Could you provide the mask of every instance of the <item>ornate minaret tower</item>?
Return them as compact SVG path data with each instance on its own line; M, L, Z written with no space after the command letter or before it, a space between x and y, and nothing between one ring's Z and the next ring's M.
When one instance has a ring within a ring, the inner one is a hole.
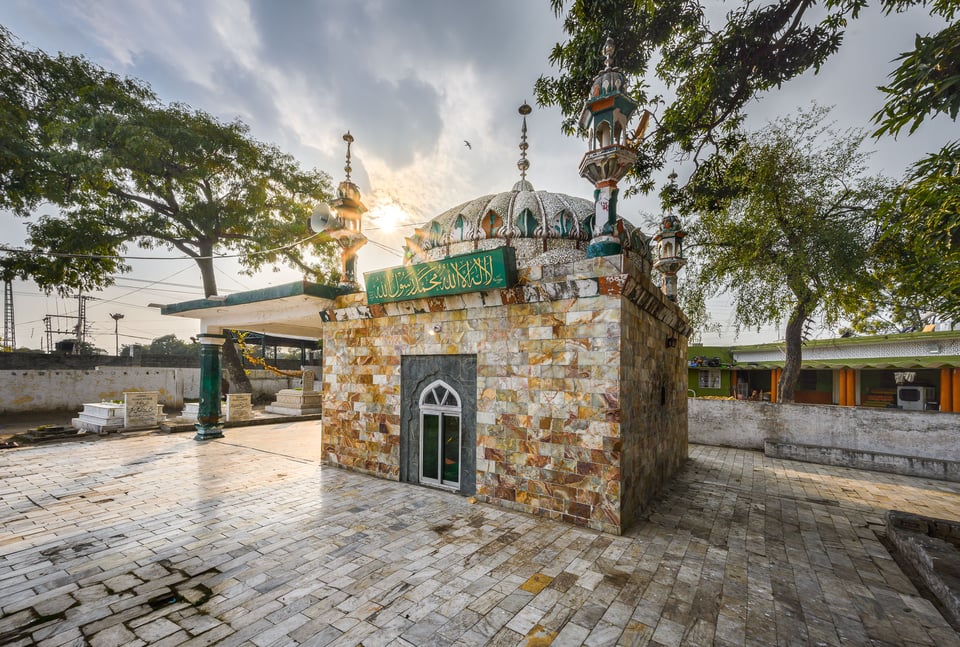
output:
M345 170L346 179L338 185L337 197L329 205L325 203L318 206L311 220L311 229L316 232L325 231L341 246L341 273L340 288L359 290L356 278L356 253L368 240L362 232L362 214L368 210L360 200L360 189L351 181L350 174L352 170L350 147L354 139L349 131L342 136L347 145Z
M627 146L627 124L639 105L626 93L627 83L625 75L613 66L614 42L609 36L603 49L606 67L594 80L580 122L582 127L588 131L590 148L580 163L580 175L594 184L595 188L594 194L596 206L594 227L587 253L587 257L593 257L617 254L622 251L620 241L616 234L618 182L628 171L636 160L636 152Z
M336 211L342 222L342 229L340 234L335 236L342 247L341 264L341 287L358 288L356 277L356 255L359 250L367 241L366 237L362 234L362 214L368 210L360 200L360 192L358 187L351 181L350 174L352 170L350 148L354 139L349 131L343 135L343 140L347 142L346 163L344 169L346 176L345 180L339 184L337 192L338 196L331 205Z
M662 291L671 301L676 301L677 293L677 273L687 263L683 255L683 239L686 234L678 217L667 212L662 219L661 227L653 238L657 246L657 259L653 265L661 274L663 278ZM676 174L671 172L670 179L671 183L675 182Z

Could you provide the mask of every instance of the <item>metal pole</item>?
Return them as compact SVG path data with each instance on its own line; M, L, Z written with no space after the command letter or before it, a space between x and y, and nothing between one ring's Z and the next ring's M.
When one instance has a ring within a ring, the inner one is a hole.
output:
M116 356L119 356L119 347L118 324L119 320L124 318L124 315L121 313L113 313L109 315L115 322L115 336Z

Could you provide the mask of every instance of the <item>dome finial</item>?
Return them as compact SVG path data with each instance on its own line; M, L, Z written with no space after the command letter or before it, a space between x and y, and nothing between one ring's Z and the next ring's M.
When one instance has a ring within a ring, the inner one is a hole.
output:
M350 147L354 139L349 130L342 137L345 142L347 142L346 163L344 170L346 174L346 181L350 183L350 174L352 170L351 164L351 160Z
M606 69L611 69L613 66L613 57L615 50L615 44L613 38L608 34L604 45L602 49L602 52L605 58Z
M530 166L526 152L529 146L527 142L527 131L526 116L532 112L531 108L525 101L519 108L518 112L523 116L521 134L521 142L519 146L521 153L521 157L517 164L518 168L521 173L521 183L526 182L526 172Z

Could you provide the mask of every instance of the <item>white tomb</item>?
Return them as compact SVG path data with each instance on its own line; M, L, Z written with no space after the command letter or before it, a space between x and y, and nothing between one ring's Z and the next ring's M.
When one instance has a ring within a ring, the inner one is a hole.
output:
M72 427L84 432L95 432L101 434L122 430L124 426L124 404L109 402L85 403L77 418L72 419Z
M226 394L226 402L221 401L221 410L225 415L225 421L236 421L249 420L253 418L252 394L246 393ZM199 413L199 402L189 402L184 404L184 408L178 418L184 420L197 422Z
M114 402L84 403L82 411L71 421L73 427L81 431L103 434L115 431L145 429L155 427L164 419L163 405L158 404L158 392L124 392L124 403Z
M186 402L183 409L179 417L179 418L188 420L197 421L199 413L199 402Z
M266 412L284 415L305 415L322 413L322 393L313 390L314 386L315 374L310 370L304 370L302 381L303 389L282 389L277 392L276 400L265 408Z

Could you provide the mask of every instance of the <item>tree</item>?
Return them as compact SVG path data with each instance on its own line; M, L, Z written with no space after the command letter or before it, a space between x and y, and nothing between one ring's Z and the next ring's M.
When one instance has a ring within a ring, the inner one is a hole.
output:
M885 229L886 253L893 259L899 280L888 300L890 309L918 308L936 313L945 318L960 320L960 140L954 140L915 163L883 212ZM874 136L898 135L906 128L911 135L927 117L946 115L955 122L960 111L960 22L932 36L917 36L914 50L901 54L899 67L890 75L891 84L880 89L888 95L888 102L873 118L880 125ZM947 18L954 18L957 5L942 0L940 11Z
M108 355L107 351L101 348L97 347L92 343L87 341L78 342L77 338L66 338L57 343L58 350L64 348L66 354L90 356L91 355Z
M152 340L150 345L144 348L144 352L151 354L174 356L197 356L199 353L199 344L195 342L189 343L177 338L175 334L168 334Z
M700 218L688 227L688 249L696 250L696 262L690 265L693 298L702 300L721 293L731 293L738 327L753 327L786 319L786 360L779 388L780 402L792 402L800 370L805 330L816 315L831 325L860 307L860 302L879 290L882 268L877 268L874 250L881 233L872 214L889 192L888 182L865 175L866 155L860 149L864 134L854 131L838 132L824 126L829 110L815 107L748 135L723 169L721 184L735 187L735 197L718 204L710 176L700 176L692 188Z
M847 22L857 18L868 0L825 0L820 8L814 0L781 0L764 3L744 3L721 16L705 3L694 0L639 1L635 0L550 0L556 15L564 17L564 29L570 39L554 46L549 59L561 71L557 77L540 76L535 87L538 104L561 106L565 132L575 133L584 97L601 66L601 49L608 34L616 39L615 63L632 80L630 92L640 105L654 108L656 127L649 136L635 142L638 158L627 179L629 193L654 189L652 173L664 167L670 155L693 161L696 168L722 165L722 158L735 152L743 137L741 130L748 102L810 69L818 71L841 46ZM887 92L888 103L876 120L911 121L919 110L955 113L960 105L960 85L957 78L958 26L954 24L931 37L918 37L916 50L904 54ZM888 14L919 5L929 8L930 12L952 21L958 4L953 0L878 0ZM652 93L645 80L655 74L674 96L670 98ZM673 198L685 198L684 192L672 192Z
M73 189L69 173L58 167L56 141L62 124L74 119L89 118L90 112L121 112L153 96L148 88L134 81L124 79L94 66L81 57L51 56L19 46L8 30L0 26L0 208L6 208L21 216L30 216L44 201L63 205ZM64 244L55 257L7 248L0 264L4 277L33 278L42 289L66 293L74 290L89 291L110 285L110 276L129 268L115 255L122 241L106 235L93 236L80 225L61 224L64 229L59 237Z
M539 78L535 87L538 104L561 106L565 132L573 133L592 79L601 68L601 48L608 34L616 39L615 64L631 79L630 92L640 105L652 108L654 129L633 141L638 158L625 180L625 195L654 190L654 174L672 160L691 161L694 170L688 183L680 187L665 186L660 194L665 207L675 207L684 216L703 208L714 210L734 198L743 187L725 181L729 161L746 137L741 129L748 103L808 70L818 71L840 47L849 21L857 19L867 0L790 0L745 3L722 15L698 0L569 0L550 0L556 15L564 17L564 29L570 39L555 45L549 57L560 73ZM888 290L877 290L853 318L862 329L899 325L926 309L958 320L960 310L960 142L954 141L916 163L899 189L884 208L883 239L873 252L885 256L875 271L887 273ZM960 5L954 0L877 0L887 15L919 6L951 22L940 32L916 38L914 49L901 55L884 88L885 104L873 117L877 137L913 131L926 119L939 115L955 120L960 110L960 23L954 22ZM672 96L655 95L644 81L654 75L665 84ZM711 195L693 195L698 190L708 190Z
M307 224L313 207L330 196L330 178L319 170L303 171L292 157L251 137L247 126L239 121L225 123L204 112L179 104L163 105L143 83L119 78L79 57L51 56L15 45L7 32L0 33L0 91L13 99L0 108L0 123L11 123L18 129L12 139L27 141L0 159L4 204L27 216L44 200L59 207L59 213L34 219L28 225L32 251L10 253L3 263L48 289L65 285L88 288L109 285L113 273L127 268L120 259L128 243L143 248L165 247L183 253L198 263L205 296L217 295L214 259L230 254L247 274L284 262L323 281L335 267L336 245L310 235ZM230 341L224 346L224 359L234 385L250 385ZM56 273L47 272L38 259L54 258L63 267ZM309 249L316 254L313 261L304 254Z

